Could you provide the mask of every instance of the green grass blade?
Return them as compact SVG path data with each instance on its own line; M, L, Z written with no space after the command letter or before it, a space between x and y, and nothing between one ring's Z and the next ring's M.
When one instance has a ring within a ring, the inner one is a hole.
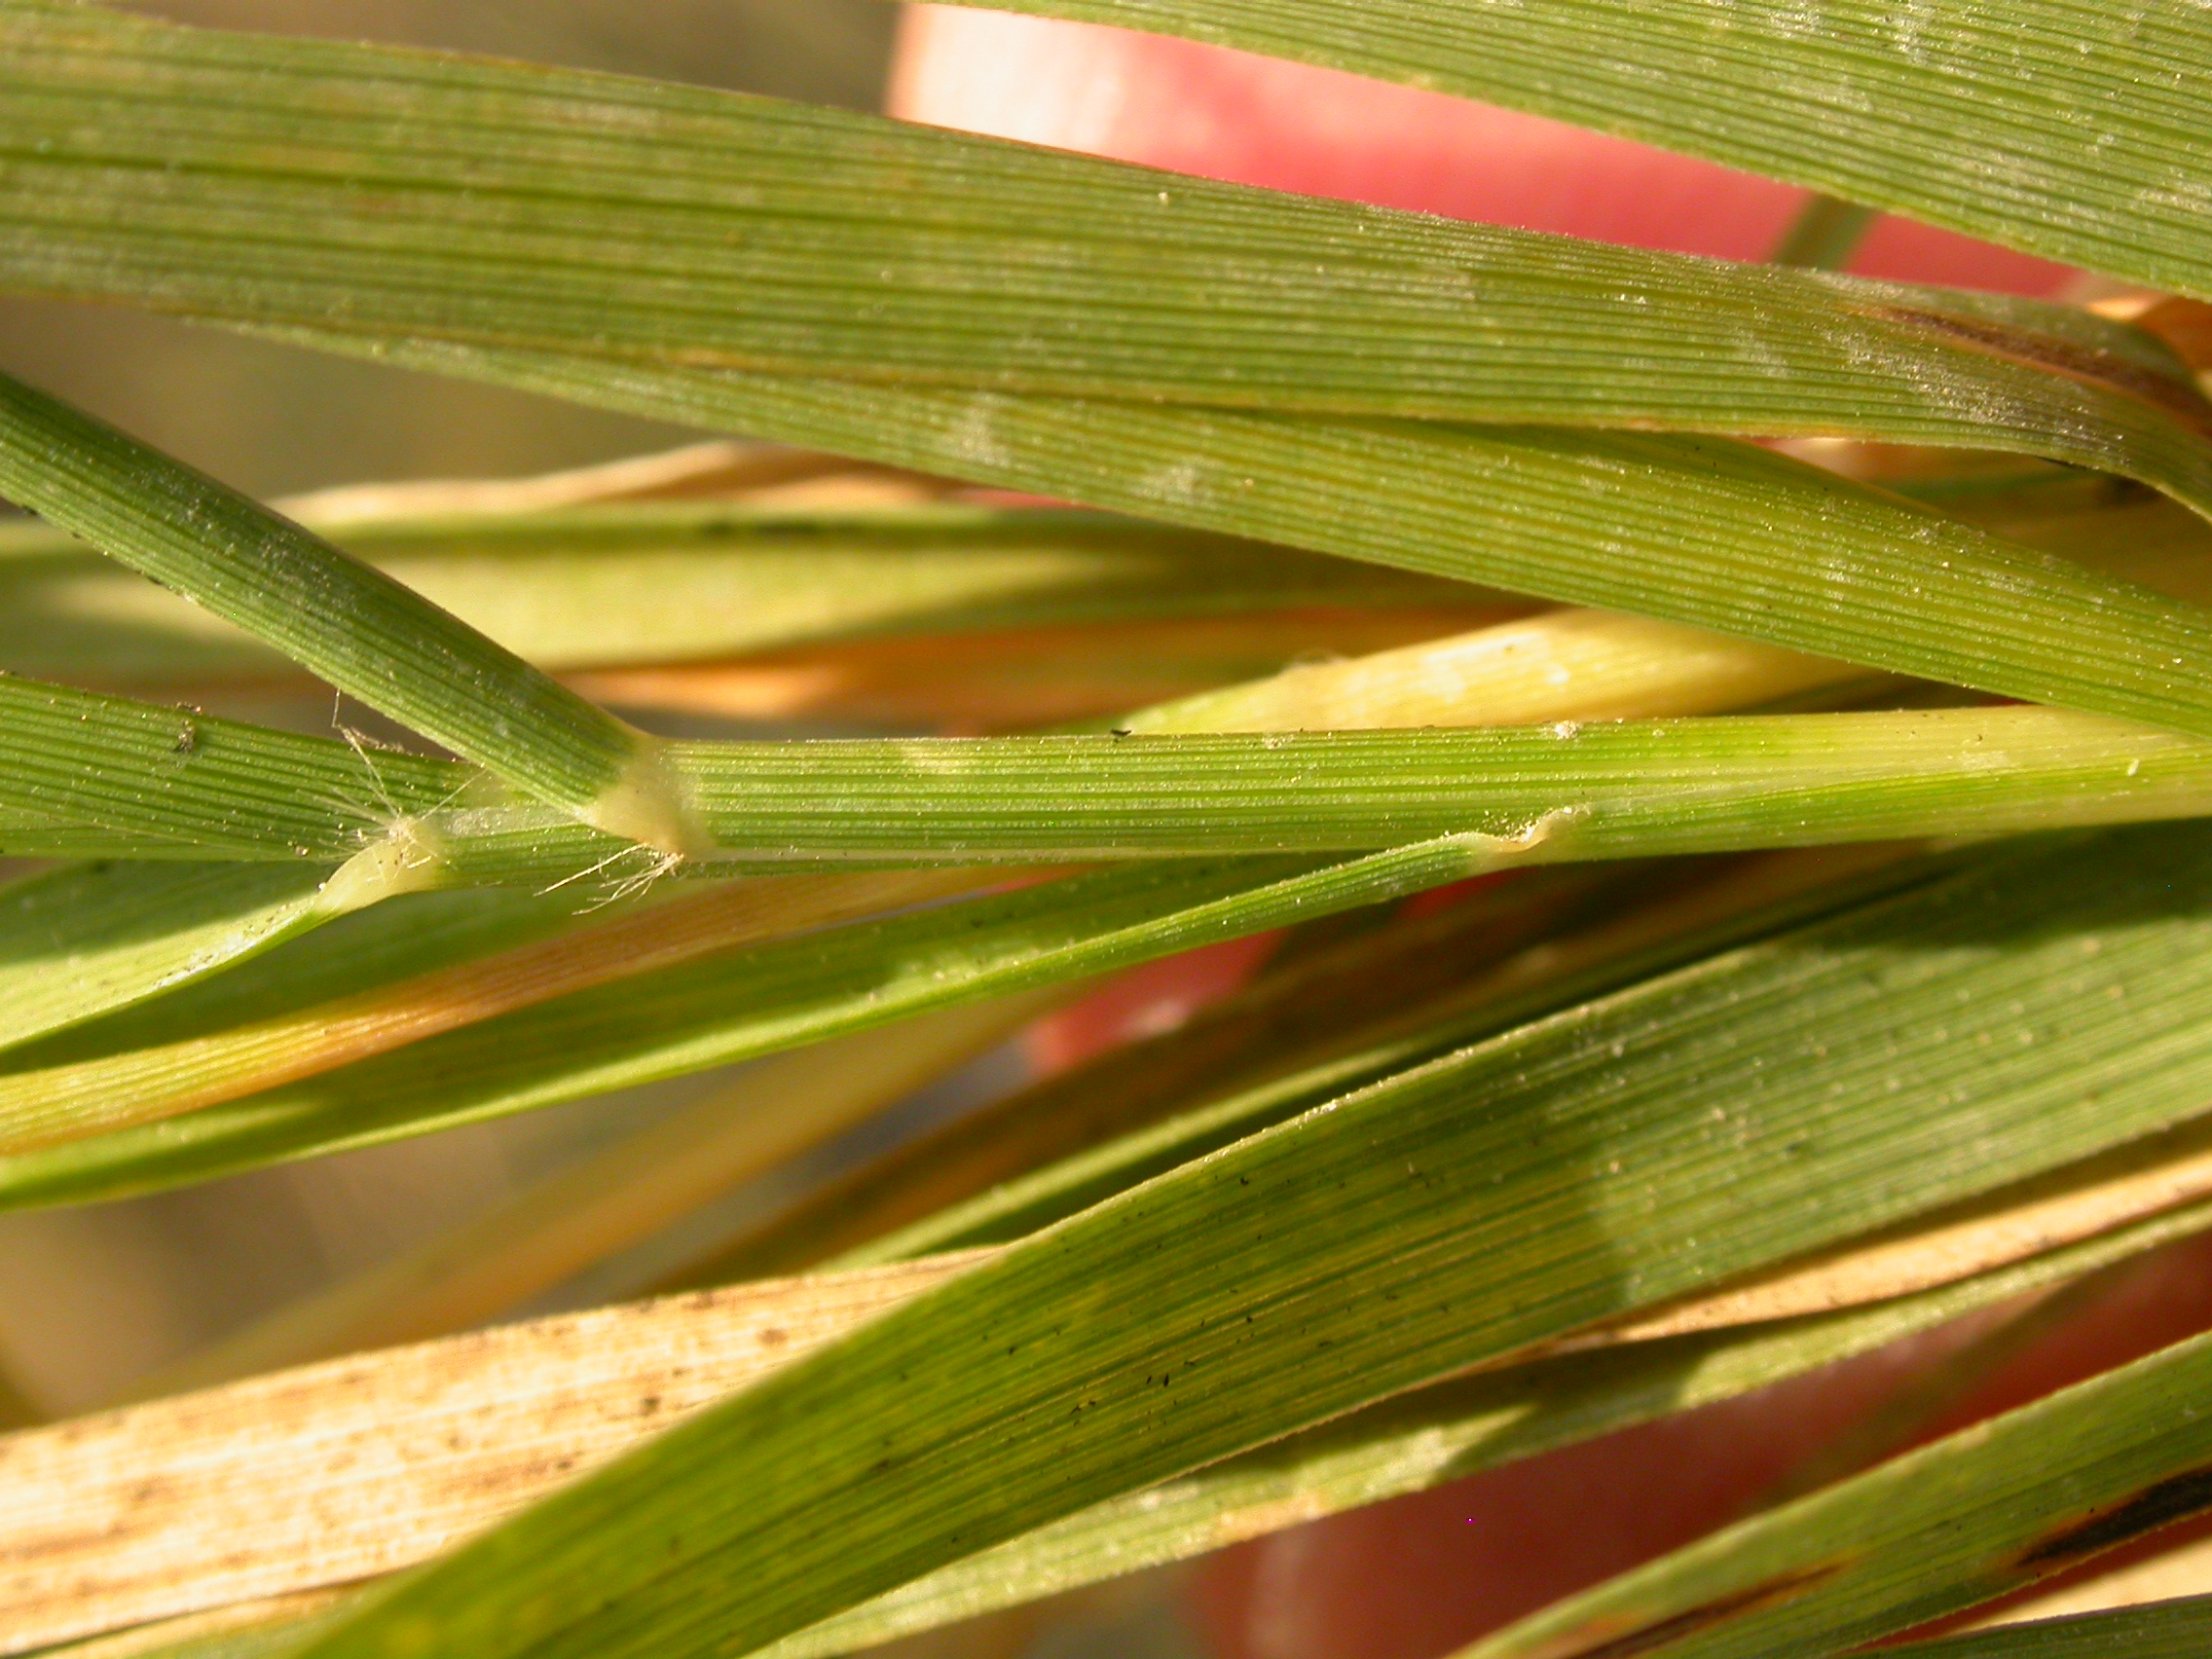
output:
M1646 1638L1642 1651L1682 1659L1836 1653L2007 1593L2205 1509L2208 1499L2202 1466L2212 1456L2212 1425L2198 1407L2212 1373L2212 1339L2198 1338L1886 1463L1872 1472L1736 1526L1544 1611L1463 1650L1467 1659L1505 1659L1577 1652L1633 1635Z
M1204 40L1480 98L1679 150L2153 285L2212 298L2212 260L2201 235L2212 166L2201 104L2202 20L2188 0L2155 0L2120 11L2068 0L1934 0L1902 10L1885 0L1827 0L1811 15L1782 3L1717 11L1695 0L1659 0L1628 10L1598 0L1518 9L1452 0L993 0L992 9L1074 18Z
M518 1012L263 1094L124 1131L0 1160L0 1207L88 1201L419 1133L750 1058L945 1006L1087 977L1188 948L1417 892L1471 873L1480 856L1456 839L1318 867L1310 861L1201 861L1112 870L686 964Z
M0 11L0 83L11 116L0 194L0 280L19 290L116 299L207 318L951 387L1375 415L1773 433L1825 432L2009 448L2143 476L2212 510L2212 415L2180 361L2148 337L2063 308L1708 261L1267 193L862 116L682 88L340 43L190 31L35 0Z
M798 442L1164 520L1579 604L1653 616L1859 664L2023 698L2212 731L2212 634L2200 609L2016 547L1942 516L1763 450L1715 439L1308 419L719 373L382 339L371 346L327 332L286 338L669 420L772 433Z
M1863 1308L1554 1358L1423 1389L1123 1499L1114 1499L948 1567L759 1650L763 1659L821 1659L1148 1567L1203 1555L1239 1539L1456 1481L1489 1468L1760 1388L1905 1338L2006 1299L2063 1281L2203 1227L2212 1206L2201 1205L1945 1286Z
M278 865L240 863L201 866L110 864L72 866L0 888L0 1048L11 1047L118 1011L229 969L332 917L316 901L329 869L306 864Z
M687 839L650 741L400 584L240 494L36 389L0 375L0 492L272 645L332 684L587 822L674 852Z
M679 745L669 751L707 829L744 860L791 869L800 861L974 864L1004 857L1044 863L1177 854L1205 881L1223 853L1337 853L1402 844L1344 872L1310 876L1332 899L1300 886L1229 904L1218 938L1382 896L1473 871L1526 864L1938 834L1969 834L2193 815L2212 804L2212 764L2200 743L2032 707L1888 715L1783 717L1445 732ZM237 1110L293 1118L299 1096L270 1086L356 1057L370 1033L382 1048L424 1034L422 1009L397 1019L380 1001L374 1009L333 1004L326 1046L308 1016L72 1059L24 1055L0 1086L0 1149L31 1159L52 1143L126 1130L249 1096ZM684 1024L651 997L651 975L636 981L659 1034L646 1058L588 1060L566 1022L593 1004L563 995L537 1012L553 1025L518 1036L517 1013L340 1071L330 1088L366 1088L414 1129L476 1113L511 1110L743 1056L779 1025L750 1025L723 1001L703 1017L720 1039L662 1049ZM535 847L578 828L544 809L482 807L424 813L405 844L430 870L387 873L388 837L359 855L318 902L339 906L443 880L444 859L466 867L475 845ZM895 1004L871 979L889 965L857 957L838 964L845 980L775 1043L827 1034L846 1018L887 1016ZM974 977L938 966L911 995L979 994L1045 981L998 982L1001 962ZM1046 978L1099 970L1084 949L1133 948L1140 930L1030 964ZM149 798L126 773L102 771L99 787L143 808ZM112 700L79 699L122 723L135 717ZM285 740L333 760L341 745ZM194 1137L170 1129L161 1139L173 1152ZM637 1039L619 1018L616 1052ZM378 1119L375 1104L351 1109L362 1124ZM92 724L60 718L64 735Z
M1130 1100L1088 1140L1046 1144L1065 1156L999 1171L1005 1178L949 1194L936 1210L851 1247L802 1259L849 1265L893 1261L1017 1238L1151 1178L1350 1091L1566 1007L1879 894L1935 878L1942 861L1915 858L1824 880L1813 870L1753 869L1677 897L1616 926L1567 932L1463 982L1421 1010L1313 1052L1288 1046L1281 1063L1208 1097ZM1020 1103L1032 1108L1031 1140L1045 1140L1067 1094L1081 1102L1087 1079L1075 1073L1057 1085L1051 1079L1000 1109L1010 1117ZM823 1202L851 1198L856 1214L822 1216L814 1226L833 1238L866 1215L867 1188L830 1190ZM807 1211L790 1217L782 1247L807 1238ZM1110 1089L1123 1068L1110 1053L1092 1068ZM754 1276L742 1271L705 1277L716 1263L700 1269L701 1283ZM929 1174L932 1146L916 1147L917 1173ZM944 1151L957 1157L963 1140L954 1128ZM771 1233L755 1249L780 1242Z
M144 858L346 861L384 840L395 822L447 804L463 776L453 765L391 754L371 755L333 740L297 736L167 708L0 676L0 731L5 731L10 762L0 778L0 849L13 856L68 857L72 847L47 838L55 825L105 833L130 856Z
M1277 1073L1301 1073L1316 1050L1369 1049L1355 1040L1381 1020L1431 1006L1442 989L1587 916L1594 907L1620 903L1653 877L1647 866L1627 870L1541 872L1489 887L1434 916L1392 916L1329 946L1279 953L1243 988L1198 1010L1171 1031L1128 1041L888 1150L766 1218L656 1289L685 1289L806 1271L854 1249L903 1256L905 1228L927 1236L983 1195L1105 1143ZM1124 1186L1183 1160L1178 1157L1124 1181ZM1356 1080L1369 1081L1393 1069L1383 1062ZM1085 1206L1087 1199L1067 1201L1060 1215ZM911 1254L932 1253L917 1237Z
M2020 707L1433 730L669 744L665 757L713 854L694 868L777 868L802 862L953 865L1382 849L1446 835L1483 838L1489 866L1940 834L1975 834L2193 815L2212 807L2212 750L2170 732L2049 710ZM96 832L143 857L351 860L330 903L355 903L402 890L468 882L558 880L604 868L649 875L664 865L552 809L505 796L470 766L362 750L83 692L0 679L0 719L22 760L0 784L0 850L50 857L77 850L55 824Z
M226 1021L205 1017L216 1009L253 1006L251 989L220 984L182 1008L167 1006L21 1050L0 1062L0 1146L13 1153L152 1122L277 1088L599 987L615 989L661 970L908 906L937 903L986 884L975 871L953 870L827 874L696 885L614 911L578 918L552 939L528 939L504 949L467 950L468 934L414 953L416 968L402 976L365 972L351 959L334 996L302 998L298 960L286 964L282 1012ZM537 920L537 905L522 905L519 917Z
M2212 1644L2212 1598L2190 1598L2079 1616L2010 1626L1924 1642L1908 1643L1891 1650L1914 1659L2098 1659L2122 1653L2129 1659L2194 1659Z
M1003 1254L704 1415L403 1583L303 1650L316 1654L680 1654L755 1646L1032 1528L1489 1358L2090 1155L2201 1107L2212 981L2199 943L2212 874L2200 830L2146 830L1988 861L1956 880L1671 976L1354 1096L1136 1190ZM1819 1199L1845 1185L1855 1194L1847 1217Z
M0 674L0 729L8 743L9 766L0 772L0 852L17 857L297 862L343 866L323 894L323 905L338 912L402 893L458 884L505 882L543 885L601 871L610 886L665 866L665 857L586 826L559 808L522 803L475 767L283 731ZM438 838L430 819L470 829L455 845Z
M901 636L1249 614L1278 609L1382 608L1463 612L1478 627L1486 609L1526 608L1526 603L1431 578L1097 514L943 505L835 512L683 502L363 523L307 524L520 656L551 671L699 661L784 647ZM0 662L16 673L129 689L264 680L289 670L283 655L92 553L54 529L27 524L0 526Z
M1290 1517L1312 1518L1413 1492L1681 1410L1732 1397L1901 1339L2004 1300L2068 1283L2204 1226L2210 1206L2199 1203L1936 1288L1836 1311L1625 1344L1533 1362L1420 1390L1134 1495L1114 1500L938 1572L764 1649L776 1659L804 1659L865 1647L1000 1607L1210 1551L1227 1542L1277 1530ZM300 1635L296 1614L265 1628L289 1640ZM202 1648L163 1645L165 1657ZM395 1417L389 1431L405 1436L406 1422Z
M382 904L361 908L144 1004L119 1009L101 1018L25 1045L0 1060L1 1071L118 1054L309 1013L338 1000L403 983L621 918L651 901L631 899L601 905L570 889L543 893L512 888L465 888L401 895ZM247 865L217 866L241 871L265 867Z
M2202 813L2212 806L2212 752L2193 739L2055 711L2016 707L1892 713L1739 717L1450 730L822 741L802 744L678 744L669 753L714 843L741 861L798 856L980 862L1011 855L1041 861L1372 849L1464 832L1493 838L1493 866L2033 829Z

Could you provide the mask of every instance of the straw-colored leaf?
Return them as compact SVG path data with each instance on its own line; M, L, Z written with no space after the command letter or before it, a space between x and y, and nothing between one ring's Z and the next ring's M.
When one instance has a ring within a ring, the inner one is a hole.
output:
M1513 724L1702 715L1868 680L1849 665L1661 622L1599 611L1566 609L1351 661L1295 666L1268 682L1222 688L1138 712L1116 722L1119 729L1149 733Z
M790 1281L554 1318L272 1376L214 1392L0 1440L0 1467L11 1494L0 1551L8 1592L0 1621L0 1651L14 1652L169 1614L370 1576L419 1560L549 1486L944 1277L953 1261Z

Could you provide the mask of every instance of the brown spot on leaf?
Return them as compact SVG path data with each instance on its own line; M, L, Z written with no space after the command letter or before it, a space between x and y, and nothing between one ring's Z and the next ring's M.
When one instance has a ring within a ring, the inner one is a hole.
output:
M2030 1545L2014 1558L2015 1567L2038 1573L2047 1572L2124 1543L2180 1520L2212 1510L2212 1468L2200 1468L2174 1475L2148 1486L2131 1496L2060 1527Z
M1972 350L2124 393L2159 409L2199 433L2212 432L2212 411L2194 389L2178 381L2088 346L2016 328L1993 320L1959 316L1898 304L1871 308L1885 319L1922 328Z

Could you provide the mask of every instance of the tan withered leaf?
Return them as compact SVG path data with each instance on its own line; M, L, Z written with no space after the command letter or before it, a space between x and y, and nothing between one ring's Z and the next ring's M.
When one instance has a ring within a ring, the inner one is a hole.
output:
M171 1615L372 1576L420 1561L661 1426L947 1277L973 1258L956 1256L833 1275L767 1282L543 1319L256 1378L242 1383L20 1433L0 1441L0 1485L10 1494L0 1537L0 1651L15 1652Z

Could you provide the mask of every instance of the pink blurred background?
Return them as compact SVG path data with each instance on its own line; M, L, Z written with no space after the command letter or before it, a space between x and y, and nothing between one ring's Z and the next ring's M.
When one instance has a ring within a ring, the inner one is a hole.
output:
M1490 105L1176 39L1084 24L945 6L908 7L888 95L890 112L906 118L1237 182L1644 246L1742 260L1765 259L1806 200L1807 192L1695 159ZM1871 230L1850 268L1860 274L2044 295L2059 294L2074 275L2068 268L1888 216Z

